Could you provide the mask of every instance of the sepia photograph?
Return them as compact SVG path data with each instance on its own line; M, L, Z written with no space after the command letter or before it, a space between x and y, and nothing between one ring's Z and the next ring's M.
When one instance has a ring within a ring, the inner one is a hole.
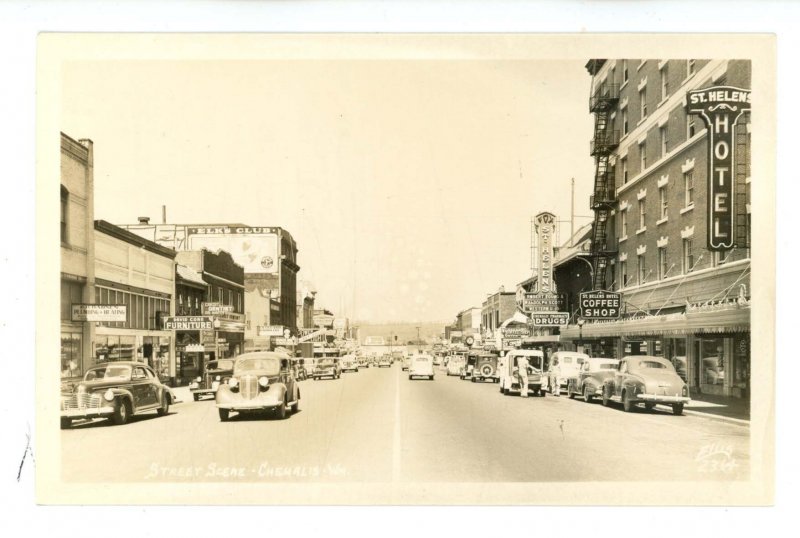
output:
M764 505L772 502L774 429L775 37L766 35L483 34L42 34L37 42L37 290L39 303L59 295L61 308L37 310L37 498L43 504L483 504Z

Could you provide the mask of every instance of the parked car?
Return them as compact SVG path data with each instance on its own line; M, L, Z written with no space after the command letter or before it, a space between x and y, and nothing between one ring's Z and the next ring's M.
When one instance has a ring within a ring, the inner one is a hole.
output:
M228 421L230 412L247 413L271 411L280 419L287 418L287 409L294 413L299 410L300 391L294 375L289 356L283 353L271 352L253 352L240 355L235 361L233 374L228 383L220 386L216 394L216 404L221 422Z
M351 372L358 372L359 366L357 361L355 357L351 355L346 355L340 359L341 369L342 372L348 371Z
M402 362L402 370L405 371L409 370L411 363L412 355L408 355L403 357Z
M528 361L528 392L538 396L544 396L543 385L547 383L543 373L544 357L542 350L520 349L509 351L506 355L499 363L499 376L500 392L506 395L521 394L521 382L519 374L519 358L525 356Z
M577 376L584 361L589 359L589 355L572 351L559 351L552 354L550 358L547 373L548 389L551 394L558 394L567 387L568 379ZM560 370L559 379L559 386L555 388L556 367Z
M426 354L417 354L412 357L408 372L409 380L413 379L415 377L426 377L432 381L434 377L433 360L431 356Z
M206 395L214 395L220 385L226 382L232 376L234 359L220 359L213 361L209 361L206 366L206 370L204 376L199 376L192 381L189 385L190 392L192 393L194 401L199 401L200 397Z
M362 355L358 357L358 361L360 369L361 368L369 368L370 364L370 363L367 357Z
M614 376L605 381L602 394L603 405L608 406L612 401L622 402L625 412L632 411L638 403L643 402L648 410L652 409L656 404L671 404L674 415L681 415L685 404L691 401L687 384L680 378L671 362L663 357L643 356L627 356L620 360L619 364Z
M327 377L333 379L338 379L341 375L341 369L340 362L338 357L329 357L325 358L317 359L313 374L313 378L316 380Z
M446 372L448 376L454 375L458 376L461 375L464 366L466 361L464 355L460 354L450 356L446 368Z
M471 382L488 381L495 383L499 382L498 360L498 356L493 353L484 351L475 356L475 362L471 374Z
M379 358L377 366L380 367L391 367L392 365L392 360L391 356L387 355L384 355Z
M590 403L594 397L602 397L605 382L614 376L618 367L619 361L615 359L605 358L590 358L584 361L578 375L568 378L567 393L571 399L577 395L582 396L585 402Z
M82 381L74 387L73 392L61 395L61 429L70 428L73 419L108 418L115 424L120 425L127 423L131 416L154 411L160 416L167 415L174 397L169 388L162 384L153 370L143 363L128 361L115 361L96 366L87 371Z

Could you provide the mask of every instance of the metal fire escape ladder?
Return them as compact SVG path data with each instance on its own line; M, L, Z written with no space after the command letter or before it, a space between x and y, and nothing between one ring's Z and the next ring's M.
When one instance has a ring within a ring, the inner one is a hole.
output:
M593 269L594 289L606 289L606 272L611 259L616 253L609 248L607 228L610 214L615 204L615 193L609 167L610 155L619 143L619 132L610 128L609 120L611 111L615 106L619 98L619 85L602 83L590 97L590 109L595 116L594 138L591 143L591 155L595 157L596 166L594 188L590 201L591 208L594 212L594 220L592 232L592 245L591 252Z

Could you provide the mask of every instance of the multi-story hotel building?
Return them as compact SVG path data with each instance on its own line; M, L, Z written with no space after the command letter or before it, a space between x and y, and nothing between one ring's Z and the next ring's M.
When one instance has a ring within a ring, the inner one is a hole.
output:
M654 354L671 359L694 392L749 397L750 370L750 131L749 102L732 117L730 146L710 146L710 130L700 115L688 112L687 95L692 91L724 87L736 97L748 95L751 84L751 64L742 60L689 60L620 59L616 60L591 60L586 67L593 79L589 110L595 115L595 133L589 148L596 161L595 188L589 204L596 214L592 232L593 287L620 291L624 301L622 320L584 323L580 334L591 350L600 351L600 342L614 342L615 355ZM730 197L711 196L709 160L728 156L728 150L733 157L732 165L724 168L732 185ZM710 236L721 229L713 211L730 207L729 249L711 248ZM573 325L562 331L562 337L579 338L579 327ZM741 104L726 105L735 110Z

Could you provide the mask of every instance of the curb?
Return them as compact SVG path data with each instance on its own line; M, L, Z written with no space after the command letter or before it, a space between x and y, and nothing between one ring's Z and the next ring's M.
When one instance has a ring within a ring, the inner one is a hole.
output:
M731 423L733 424L750 426L750 419L741 419L699 411L684 408L683 415L695 416L708 419ZM662 409L671 409L668 407L659 405L658 407Z

